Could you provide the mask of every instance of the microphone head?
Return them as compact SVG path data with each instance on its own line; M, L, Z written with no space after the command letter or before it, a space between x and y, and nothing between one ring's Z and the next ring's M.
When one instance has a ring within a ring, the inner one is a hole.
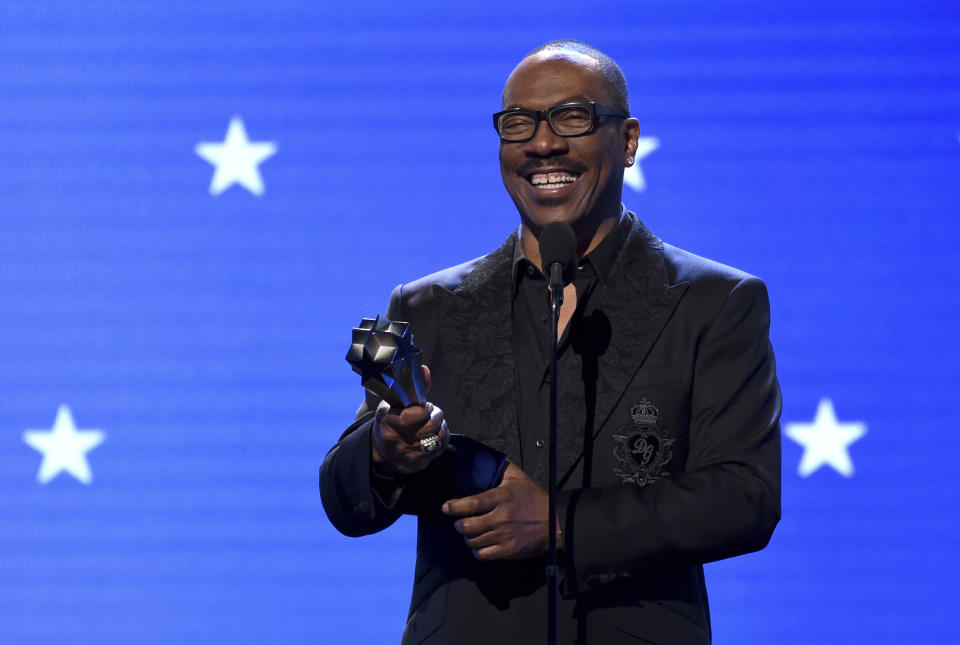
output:
M539 247L544 271L549 275L551 266L555 263L559 263L563 268L562 272L564 285L568 284L572 281L575 274L577 263L577 241L576 236L571 226L564 222L557 221L549 223L542 231L539 240Z

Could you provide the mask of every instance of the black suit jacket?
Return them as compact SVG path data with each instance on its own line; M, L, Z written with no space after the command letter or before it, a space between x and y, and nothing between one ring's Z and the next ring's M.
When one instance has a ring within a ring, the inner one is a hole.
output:
M561 383L559 509L565 544L562 582L561 643L709 643L710 625L702 563L764 548L779 518L779 418L781 403L773 353L768 339L769 309L765 287L759 279L660 242L629 212L630 230L601 292L594 316L572 323L589 325L590 346L576 348L576 366ZM481 563L475 560L438 506L451 495L431 467L405 480L398 499L383 499L370 485L370 426L377 400L368 400L320 468L323 504L332 523L346 535L364 535L384 529L403 513L418 514L417 566L404 643L522 643L543 638L545 609L543 559ZM520 463L517 394L511 336L512 260L516 236L511 236L497 251L478 259L396 288L386 316L409 322L432 374L431 400L444 409L451 431L474 437ZM586 389L570 387L570 379L584 379Z

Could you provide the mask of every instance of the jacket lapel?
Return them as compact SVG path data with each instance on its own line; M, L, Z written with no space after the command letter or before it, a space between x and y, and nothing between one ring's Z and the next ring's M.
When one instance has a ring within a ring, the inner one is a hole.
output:
M452 291L438 285L432 287L440 305L440 340L447 377L453 385L451 393L458 413L457 427L450 426L452 431L470 436L504 453L513 461L520 463L520 447L517 426L517 399L512 338L512 260L516 235L511 235L497 250L479 260L477 264Z
M626 213L632 225L601 292L591 320L583 320L585 336L600 343L589 352L584 352L578 357L581 369L569 378L584 378L584 389L568 379L563 396L573 407L586 412L574 413L577 426L568 428L561 440L559 471L561 483L584 456L584 449L589 449L593 441L584 441L587 436L591 439L602 429L660 334L687 288L687 283L668 285L662 241L649 232L633 213ZM587 455L586 463L593 460Z
M662 241L650 233L632 213L627 214L633 221L633 226L624 244L624 248L611 270L610 278L600 295L598 309L606 313L611 325L610 349L599 357L599 380L594 428L601 429L649 352L688 287L688 282L668 286Z

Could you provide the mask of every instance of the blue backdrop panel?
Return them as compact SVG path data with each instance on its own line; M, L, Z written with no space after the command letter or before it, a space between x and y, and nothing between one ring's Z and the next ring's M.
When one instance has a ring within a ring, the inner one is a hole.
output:
M0 9L0 532L0 643L391 643L402 632L412 578L414 525L406 519L379 535L352 541L335 533L322 514L316 468L357 409L362 389L344 359L352 325L384 308L393 285L490 251L518 224L517 214L499 179L496 136L489 124L507 74L527 51L549 39L571 37L592 43L622 63L647 150L624 190L624 202L666 241L764 277L772 294L772 333L784 393L783 520L766 551L707 566L716 643L947 642L955 630L951 601L960 566L956 548L958 420L957 273L960 190L960 9L952 2L848 2L832 9L819 2L617 2L538 7L443 3L6 2Z

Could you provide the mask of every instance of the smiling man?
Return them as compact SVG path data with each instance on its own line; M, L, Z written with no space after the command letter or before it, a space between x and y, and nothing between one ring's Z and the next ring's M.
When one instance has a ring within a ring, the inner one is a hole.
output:
M621 204L623 171L634 162L640 125L630 116L626 83L618 66L601 52L577 41L554 41L532 52L509 74L494 125L500 140L500 166L504 184L520 214L521 228L490 254L395 289L386 316L409 322L423 353L431 404L393 410L371 396L321 466L323 504L334 526L349 536L381 531L405 512L418 516L417 566L404 643L543 643L546 632L545 554L550 521L560 527L561 565L560 643L709 643L711 634L702 563L764 548L779 518L779 435L780 393L768 337L769 311L765 288L760 279L664 244ZM550 335L546 280L540 262L538 240L543 227L554 221L568 222L576 233L580 263L573 282L567 286L561 316L558 516L548 517L546 492ZM446 463L449 428L505 454L509 461L500 484L476 495L453 495Z
M585 256L607 235L619 219L624 167L633 163L639 132L638 121L629 117L626 101L626 85L618 68L604 56L603 61L576 49L548 49L530 55L521 62L509 77L503 93L504 110L494 115L494 124L501 136L500 163L504 185L516 204L522 220L524 248L529 253L536 253L539 231L551 221L565 221L573 227L580 242L579 256Z

